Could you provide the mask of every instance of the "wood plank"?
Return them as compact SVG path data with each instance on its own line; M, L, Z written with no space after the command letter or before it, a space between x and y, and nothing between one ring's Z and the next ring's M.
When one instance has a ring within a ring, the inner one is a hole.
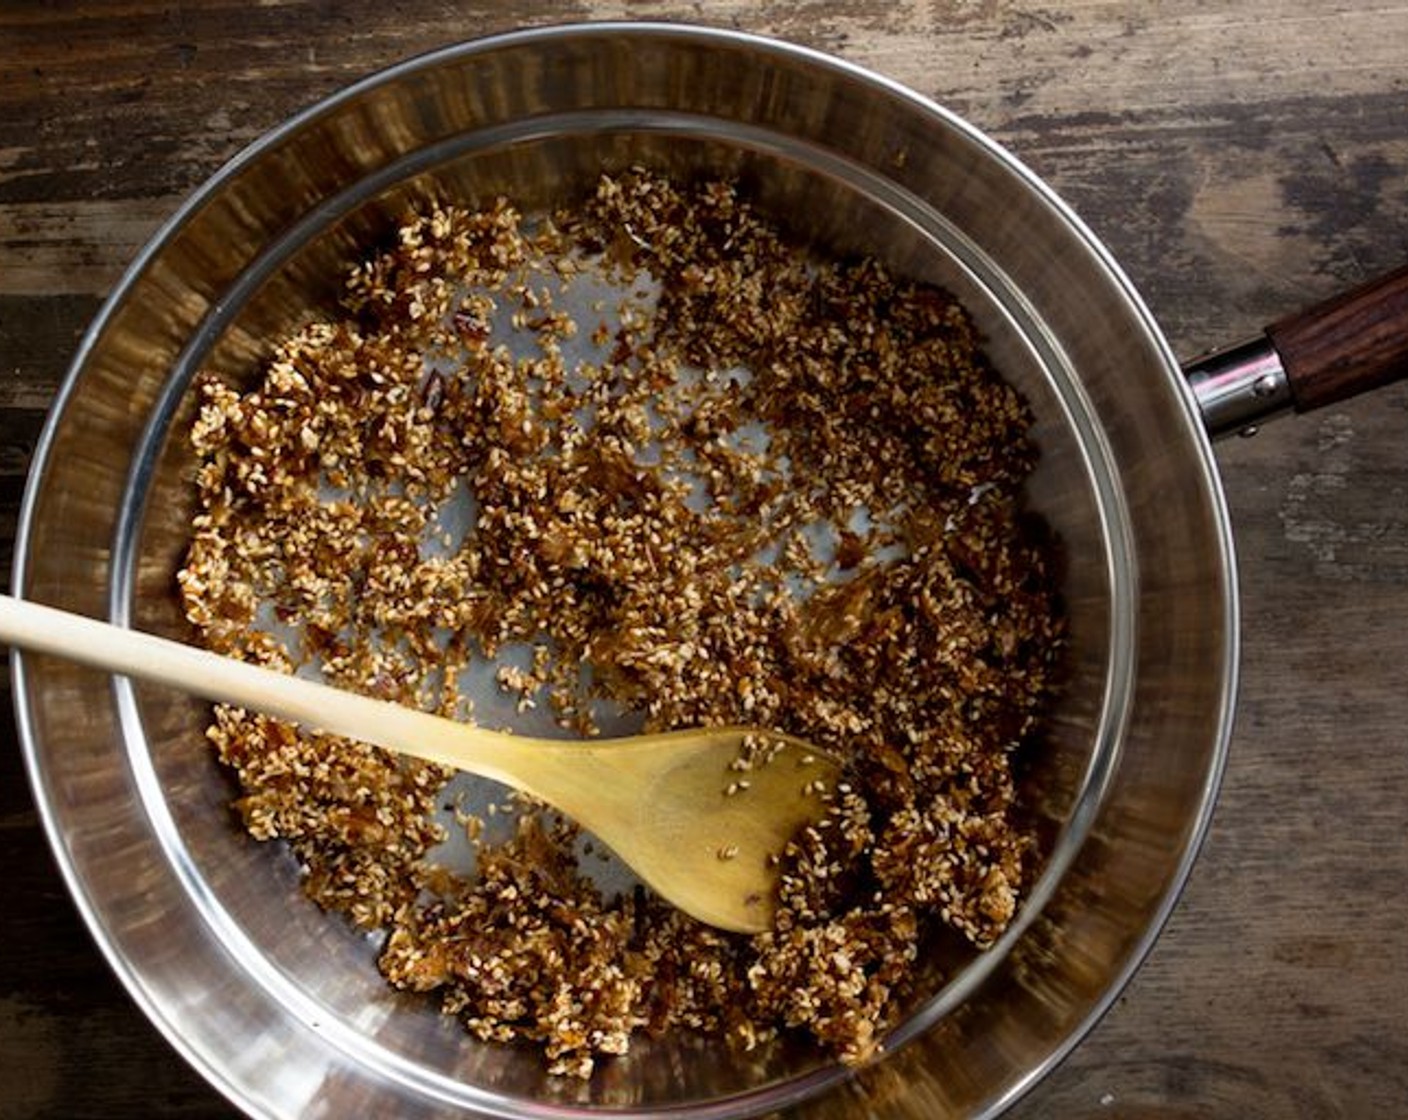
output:
M18 296L105 296L131 261L136 247L144 243L179 206L179 195L152 199L110 199L12 203L0 207L0 239L7 247L5 266L0 273L0 298Z

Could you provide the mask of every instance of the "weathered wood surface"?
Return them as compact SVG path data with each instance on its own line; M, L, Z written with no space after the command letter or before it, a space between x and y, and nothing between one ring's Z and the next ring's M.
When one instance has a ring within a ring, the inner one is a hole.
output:
M772 33L834 51L931 94L1004 140L1070 200L1123 261L1182 354L1238 338L1306 302L1408 260L1408 5L1320 0L1016 3L999 0L869 0L442 3L429 0L42 4L11 2L0 8L0 547L7 565L27 457L78 336L128 259L179 199L251 138L354 77L418 50L516 24L610 17L687 19ZM1400 387L1222 446L1220 453L1245 579L1245 662L1239 724L1218 816L1185 898L1147 965L1091 1038L1014 1111L1020 1118L1365 1117L1408 1113L1408 686L1408 388ZM84 931L49 855L20 769L7 704L0 728L0 863L6 877L0 979L0 1117L214 1117L232 1110L181 1062L129 1002Z

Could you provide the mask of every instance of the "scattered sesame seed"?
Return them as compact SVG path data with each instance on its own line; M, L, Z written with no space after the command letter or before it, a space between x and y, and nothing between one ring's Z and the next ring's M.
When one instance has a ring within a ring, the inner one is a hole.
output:
M1007 928L1039 864L1036 836L1023 821L1013 765L1039 733L1062 635L1042 552L1025 532L1018 493L1035 460L1026 405L988 366L969 315L943 291L894 277L875 260L829 261L791 246L728 182L689 187L641 170L607 178L575 209L528 222L506 200L475 212L436 206L407 218L394 245L350 270L343 314L280 339L256 383L238 387L204 374L191 436L198 504L179 587L185 614L210 649L289 672L309 662L342 687L470 719L460 673L516 641L534 646L531 668L498 667L493 679L523 709L542 702L560 725L590 737L599 699L638 710L652 729L742 723L796 733L847 762L845 782L803 786L828 799L825 820L795 837L780 860L776 930L748 940L691 922L645 890L606 898L577 867L577 830L523 798L484 810L509 837L490 840L480 819L455 815L476 847L477 877L470 883L433 862L444 831L433 819L450 771L226 706L216 707L208 739L242 786L236 807L252 837L286 841L303 865L308 896L361 928L386 931L378 967L395 988L433 993L476 1039L540 1044L553 1074L589 1078L600 1055L625 1053L634 1034L671 1029L732 1036L745 1050L797 1028L846 1061L865 1061L912 997L913 961L941 925L983 949ZM575 323L555 296L572 276L593 276L627 293ZM725 796L749 789L782 746L777 734L758 733L742 743ZM438 511L460 492L473 498L476 523L461 536L442 528ZM561 345L581 332L592 358L572 365Z

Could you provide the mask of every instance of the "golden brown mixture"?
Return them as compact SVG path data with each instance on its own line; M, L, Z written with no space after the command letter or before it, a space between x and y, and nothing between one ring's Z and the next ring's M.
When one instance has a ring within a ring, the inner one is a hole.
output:
M436 865L446 770L224 707L209 734L245 791L237 806L253 836L286 839L307 869L307 892L318 904L386 934L379 967L398 988L432 991L481 1039L538 1041L556 1071L587 1076L597 1055L625 1052L633 1032L681 1029L725 1034L746 1047L786 1029L808 1032L847 1061L863 1060L879 1046L920 949L948 930L983 948L1005 929L1033 872L1036 845L1017 812L1013 758L1039 721L1059 634L1041 556L1019 527L1014 497L1033 462L1023 401L984 364L968 315L941 291L891 278L876 262L820 263L789 245L724 183L685 189L641 171L604 180L578 212L528 224L506 202L482 213L440 208L408 219L396 244L353 272L342 318L311 325L280 345L260 384L244 392L207 378L194 434L201 506L181 583L186 612L209 647L290 670L309 662L341 686L472 719L461 672L523 644L531 657L497 667L497 685L523 708L544 703L564 728L591 735L604 701L640 714L649 728L744 722L798 734L844 757L852 779L824 825L799 837L788 858L775 930L749 938L704 928L641 890L606 897L578 867L575 828L525 804L507 840L489 842L480 819L462 820L478 853L473 877ZM567 309L584 290L590 311Z

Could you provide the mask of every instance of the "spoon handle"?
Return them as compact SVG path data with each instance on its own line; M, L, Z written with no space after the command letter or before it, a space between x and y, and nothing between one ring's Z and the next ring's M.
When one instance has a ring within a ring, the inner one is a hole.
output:
M56 655L82 664L170 686L205 699L227 703L442 764L522 788L529 787L510 755L522 757L525 740L462 724L387 701L367 697L244 662L192 646L10 596L0 595L0 641L32 651Z

